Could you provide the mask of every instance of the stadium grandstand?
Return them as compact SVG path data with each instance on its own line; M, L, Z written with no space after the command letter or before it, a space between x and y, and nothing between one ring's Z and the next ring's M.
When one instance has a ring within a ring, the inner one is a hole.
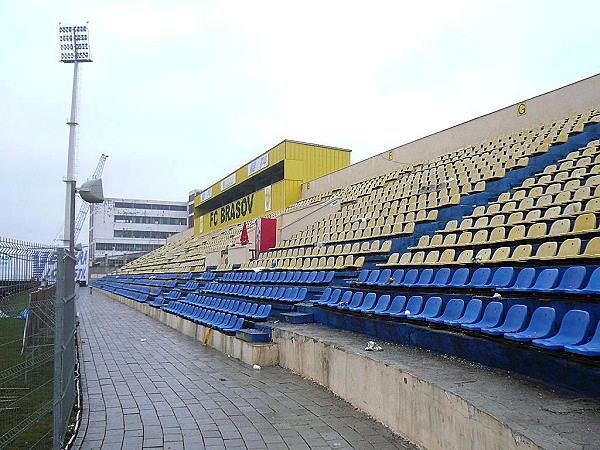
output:
M527 379L576 398L600 399L600 74L387 151L351 165L349 150L285 140L195 196L193 232L171 238L164 246L133 261L93 284L111 296L187 333L195 325L195 336L228 353L224 345L258 344L278 347L278 362L326 386L412 442L424 448L460 448L460 438L473 443L469 448L526 448L553 447L535 427L517 432L519 424L489 412L485 421L474 412L478 408L447 405L452 392L411 384L407 391L407 375L395 367L391 350L383 360L371 359L361 366L365 354L326 354L319 329L333 340L343 331L389 343L423 349ZM561 433L556 433L556 448L585 448ZM344 377L345 389L330 380ZM239 354L239 360L250 361L248 354Z

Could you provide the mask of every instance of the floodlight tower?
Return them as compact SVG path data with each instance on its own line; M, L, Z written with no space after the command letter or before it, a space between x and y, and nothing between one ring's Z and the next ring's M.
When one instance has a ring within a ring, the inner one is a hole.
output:
M77 141L78 112L79 68L79 63L92 62L90 50L88 25L64 26L59 23L60 62L74 65L70 117L67 123L69 127L69 138L68 147L67 170L65 181L66 185L65 208L65 218L63 239L64 245L73 254L74 246L75 194L76 190L75 169L75 149Z

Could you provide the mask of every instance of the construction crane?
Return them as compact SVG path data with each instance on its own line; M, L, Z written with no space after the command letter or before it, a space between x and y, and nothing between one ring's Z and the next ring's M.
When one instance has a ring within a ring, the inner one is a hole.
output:
M75 220L74 236L76 242L79 234L82 228L90 208L90 205L86 202L82 202L78 213ZM101 155L95 170L90 179L98 179L101 177L106 160L109 156L105 154L101 154ZM62 232L59 232L56 239L57 241L61 239Z

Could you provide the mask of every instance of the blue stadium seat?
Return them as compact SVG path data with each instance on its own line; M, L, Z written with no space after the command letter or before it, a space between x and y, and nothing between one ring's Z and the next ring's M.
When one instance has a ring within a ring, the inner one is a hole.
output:
M316 284L317 277L324 272L314 271L309 271L306 279L305 284L310 284L308 285Z
M403 279L404 278L405 270L403 269L396 269L392 274L391 278L394 280L389 284L394 285L399 285Z
M259 305L255 303L253 303L250 308L248 312L244 316L251 317L257 313Z
M563 347L567 352L582 355L591 357L594 356L600 356L600 321L598 321L595 332L593 336L589 342L583 343L578 345L574 345L570 344Z
M364 302L361 312L368 314L376 314L377 312L386 310L390 306L391 299L390 295L384 294L379 297L376 302L372 307L368 308L364 308Z
M400 286L407 287L413 286L417 281L419 276L419 271L420 270L412 268L414 269L410 269L405 273L404 278L401 283L399 283Z
M468 268L458 268L454 273L448 285L450 287L463 287L465 286L470 273Z
M223 328L222 331L226 333L234 333L241 330L243 326L244 320L243 318L237 318L233 326Z
M352 293L351 291L345 291L343 295L342 294L340 289L335 289L332 293L329 299L324 305L330 306L332 307L336 305L340 302L342 301L346 302L349 301L350 297L351 297Z
M268 318L270 314L272 306L269 304L265 305L260 305L257 311L251 318L256 320L260 320Z
M466 324L470 324L475 323L480 320L483 308L483 304L481 300L477 299L471 299L467 304L467 305L462 316L456 319L447 319L442 322L446 325L459 326Z
M391 276L391 272L393 272L389 269L383 269L385 270L381 270L380 274L375 284L378 286L384 286L389 285L389 280Z
M512 283L514 275L514 269L511 267L499 267L493 272L492 279L487 287L494 288L503 288L508 286Z
M479 268L475 270L471 278L471 279L467 285L468 288L472 288L474 289L487 287L488 282L490 278L491 272L490 268L484 267L486 268Z
M362 269L358 274L357 278L355 281L356 284L361 284L365 282L368 278L370 273L370 270L368 269Z
M422 287L429 286L432 281L433 277L433 269L429 268L427 268L422 270L417 280L414 284L413 286L418 287Z
M404 316L405 311L406 307L407 301L406 297L402 295L399 295L394 297L394 298L391 302L390 306L387 310L380 313L380 315L394 317L399 317Z
M407 304L407 309L411 312L404 315L406 317L413 320L426 320L427 318L431 318L439 316L441 311L442 305L442 299L439 297L430 297L426 302L422 312L418 313L414 313L409 309Z
M299 290L298 288L297 294L294 300L295 300L295 303L297 303L305 301L308 292L307 288L300 288Z
M442 287L447 285L450 278L451 272L450 268L445 267L437 270L433 279L433 280L430 284L430 286L437 287Z
M343 310L348 310L352 308L355 308L361 305L363 300L364 294L363 292L355 292L352 296L352 297L349 303L345 304L340 303L337 307L338 309Z
M503 287L496 287L497 290L505 291L506 290L525 290L531 287L534 281L535 277L535 268L522 268L518 274L515 281L511 286Z
M590 323L590 317L587 311L573 309L567 312L562 319L560 327L558 331L554 336L544 339L535 339L532 341L533 345L547 349L554 350L560 350L566 345L576 345L581 343L587 335Z
M364 312L370 310L374 308L376 303L376 294L371 292L366 295L361 305L357 307L353 307L349 308L351 311L360 312Z
M443 312L440 316L434 317L425 317L425 321L433 323L443 323L446 321L451 321L460 318L463 314L465 306L464 305L464 300L455 298L448 301L445 307Z
M468 330L475 331L479 330L482 328L492 328L498 326L502 318L503 308L502 302L492 301L486 307L483 313L483 317L479 321L472 323L462 323L461 327Z
M333 289L329 287L324 289L321 295L314 303L321 304L322 304L326 303L329 299L333 290Z
M378 300L376 305L374 309L367 312L379 315L384 315L388 311L392 303L390 295L382 295ZM405 302L405 296L398 296L394 298L394 300L398 297L403 297Z
M309 276L309 272L301 272L301 274L297 282L297 284L306 284L307 281Z
M504 334L504 338L520 342L530 341L534 339L541 339L549 336L553 333L555 318L556 314L554 308L548 307L538 307L533 313L529 324L527 328L521 332L507 333Z
M518 304L510 307L502 324L498 326L490 327L481 327L480 331L486 334L495 335L503 335L504 333L519 332L525 327L526 323L528 310L526 305Z
M545 292L550 291L556 286L558 279L559 273L558 269L554 268L548 268L543 270L539 273L535 282L531 288L525 290L532 292Z
M379 270L372 270L369 275L369 276L365 282L363 284L371 286L376 284L379 277L381 271Z
M216 328L221 330L222 329L230 327L236 322L237 318L235 315L228 315L223 321L222 323L216 326Z
M596 294L600 294L600 267L597 267L592 273L585 288L578 291L583 294L593 295Z
M330 284L333 280L335 276L335 271L328 271L324 272L324 279L318 284Z

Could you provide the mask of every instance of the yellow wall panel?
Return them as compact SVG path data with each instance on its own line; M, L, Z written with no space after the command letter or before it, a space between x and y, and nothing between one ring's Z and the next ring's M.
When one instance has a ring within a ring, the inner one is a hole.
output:
M336 148L285 140L268 151L243 166L235 172L235 182L224 190L234 190L238 184L256 175L283 160L284 164L284 179L271 185L271 209L265 212L265 201L264 188L200 216L201 195L197 196L195 200L195 213L194 234L198 235L237 223L281 211L301 198L301 184L348 166L350 162L350 151ZM211 186L212 192L211 199L218 197L221 192L221 182L229 177L228 176ZM248 176L249 167L258 168Z

